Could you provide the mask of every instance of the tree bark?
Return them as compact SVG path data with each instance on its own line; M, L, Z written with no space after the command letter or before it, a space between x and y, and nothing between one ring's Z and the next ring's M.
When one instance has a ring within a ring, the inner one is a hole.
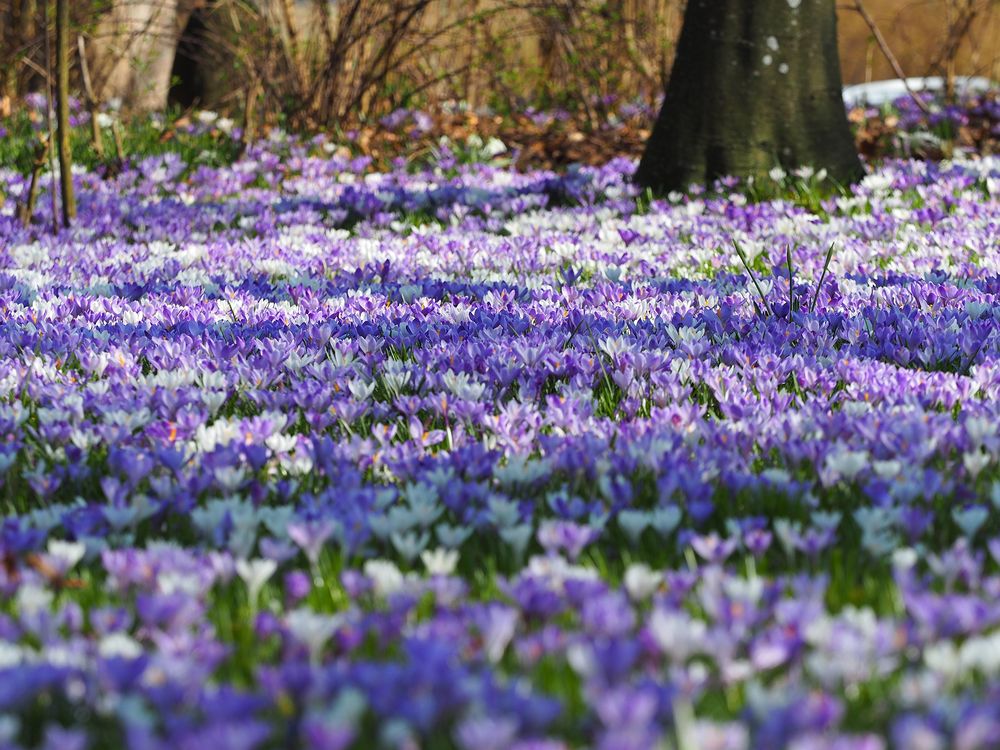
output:
M203 0L114 0L100 22L95 39L92 64L93 83L98 99L105 101L113 98L120 99L125 108L135 111L163 110L167 104L176 49L189 19L195 8L203 4Z
M76 216L76 205L72 179L72 163L69 114L69 43L70 27L69 0L56 0L56 59L58 154L60 169L60 184L62 203L62 218L64 227L69 227Z
M846 119L837 46L835 0L689 0L664 103L635 176L638 184L658 191L683 190L693 183L708 183L721 176L758 176L777 166L787 169L805 165L826 169L833 180L846 185L864 175Z
M6 66L3 76L4 80L0 81L0 96L5 95L13 99L23 93L23 82L28 76L21 71L21 60L29 55L28 46L36 41L38 8L36 0L12 0L8 5L4 17L0 17L0 43L4 44L4 49L0 50L0 63Z

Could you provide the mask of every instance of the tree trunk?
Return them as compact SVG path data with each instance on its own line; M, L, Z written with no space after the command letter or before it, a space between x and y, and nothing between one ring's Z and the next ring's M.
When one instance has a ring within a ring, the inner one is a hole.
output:
M59 160L63 226L69 227L76 214L76 205L72 180L72 164L69 113L69 39L70 33L69 0L57 0L56 9L56 66L57 100L58 156Z
M838 54L834 0L689 0L665 100L635 177L638 184L658 191L683 190L693 183L708 183L721 176L758 176L777 166L787 169L805 165L826 169L833 180L846 185L863 174L846 118Z
M0 63L6 67L3 76L4 80L0 81L0 97L5 96L15 98L23 93L23 82L27 77L22 68L22 60L30 55L29 46L36 41L38 8L36 0L12 0L7 6L6 11L0 17L0 43L4 44L4 49L0 50Z
M203 0L113 0L110 9L102 18L96 34L91 69L95 91L99 100L120 99L125 108L137 111L163 110L167 104L176 49L192 12L203 4Z

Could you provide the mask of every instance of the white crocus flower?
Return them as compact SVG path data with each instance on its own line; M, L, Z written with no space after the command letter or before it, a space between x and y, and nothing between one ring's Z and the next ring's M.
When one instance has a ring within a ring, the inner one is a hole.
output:
M123 632L115 632L102 637L98 645L98 654L103 658L107 659L112 658L135 659L143 655L143 648L135 639Z
M520 559L526 550L531 538L533 532L533 528L531 524L521 524L500 530L500 538L511 547L515 557Z
M376 382L372 381L367 383L360 378L355 378L350 381L348 385L348 389L356 401L366 401L372 397L376 387Z
M288 614L286 618L286 625L289 631L295 639L306 647L309 652L310 662L315 665L319 663L323 647L343 623L343 615L337 615L319 614L307 609L297 609Z
M974 506L966 509L952 508L952 518L962 531L964 535L971 540L987 519L989 514L988 510L984 507L980 506Z
M57 565L61 573L64 574L76 566L83 558L86 553L86 545L80 541L70 542L54 539L50 539L47 546L47 552L49 556Z
M488 502L488 510L491 519L496 526L501 529L512 527L518 522L520 514L519 507L515 501L506 499L498 496L492 496Z
M619 526L633 544L637 542L643 531L651 524L652 518L652 514L646 511L630 510L623 510L618 513L617 519Z
M681 520L682 514L679 508L675 506L666 506L668 507L659 508L652 512L650 520L650 524L654 530L662 536L666 536L673 532L679 524Z
M986 440L994 436L997 431L997 424L991 419L984 417L969 417L965 422L966 431L970 439L974 445L981 445ZM974 309L979 313L989 308L988 306L983 305Z
M394 547L397 551L407 562L411 561L421 553L430 541L430 534L427 532L418 533L413 531L402 533L395 533L391 535L390 539Z
M650 631L660 648L676 662L682 662L692 655L703 650L706 646L707 628L703 621L694 619L684 613L658 609L653 612L649 623Z
M267 559L257 559L250 561L242 559L236 561L235 568L238 576L243 580L247 587L251 609L255 611L260 593L263 587L277 570L277 562Z
M865 467L869 461L868 451L854 451L842 449L826 457L826 466L835 476L848 481L853 480Z
M912 569L917 563L919 559L919 554L913 547L902 547L895 550L892 555L892 560L893 568L900 571Z
M15 606L17 612L22 615L33 615L40 611L50 609L54 598L53 592L39 585L28 583L20 587L17 592Z
M376 595L386 597L398 592L404 587L405 579L396 565L390 561L381 559L374 559L365 562L362 573L372 581Z
M939 641L925 647L923 655L926 666L933 672L949 681L957 679L960 675L961 669L958 652L955 644L950 641Z
M492 158L506 152L508 147L498 138L492 136L483 147L483 152L487 157Z
M246 475L245 469L233 466L223 466L214 469L214 478L223 491L229 494L234 493L244 482Z
M472 534L472 528L467 526L454 526L442 523L437 525L434 530L439 543L445 547L454 549L460 547Z
M990 463L991 459L990 454L980 449L963 453L963 465L974 480Z
M437 575L448 576L453 573L457 565L459 558L459 553L457 550L444 548L436 548L436 549L422 551L420 557L425 567L430 575Z
M902 469L902 463L898 460L891 460L879 461L877 460L872 462L872 468L875 474L881 478L886 480L894 478L899 474Z
M631 564L626 570L624 577L624 585L629 597L635 601L645 600L655 592L663 582L663 574L650 568L646 564Z

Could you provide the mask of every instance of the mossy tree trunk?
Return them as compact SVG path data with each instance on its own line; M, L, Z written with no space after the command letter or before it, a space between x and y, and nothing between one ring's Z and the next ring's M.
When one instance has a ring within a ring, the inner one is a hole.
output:
M846 185L863 174L846 118L837 45L835 0L689 0L664 103L636 174L636 182L657 191L683 190L693 183L705 184L723 175L757 176L778 165L786 169L807 165L828 170L830 178Z
M63 225L68 228L76 215L76 205L72 179L72 163L69 114L69 66L70 56L69 49L70 25L69 0L56 0L56 44L57 120L58 160L59 158Z

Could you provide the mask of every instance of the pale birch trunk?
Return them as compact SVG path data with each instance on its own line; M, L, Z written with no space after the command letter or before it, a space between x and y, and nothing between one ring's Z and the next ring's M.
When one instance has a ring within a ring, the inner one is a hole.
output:
M93 75L97 95L102 101L118 98L127 109L142 111L160 110L166 107L170 88L172 71L177 47L192 11L200 4L197 0L117 0L99 25L94 46Z

